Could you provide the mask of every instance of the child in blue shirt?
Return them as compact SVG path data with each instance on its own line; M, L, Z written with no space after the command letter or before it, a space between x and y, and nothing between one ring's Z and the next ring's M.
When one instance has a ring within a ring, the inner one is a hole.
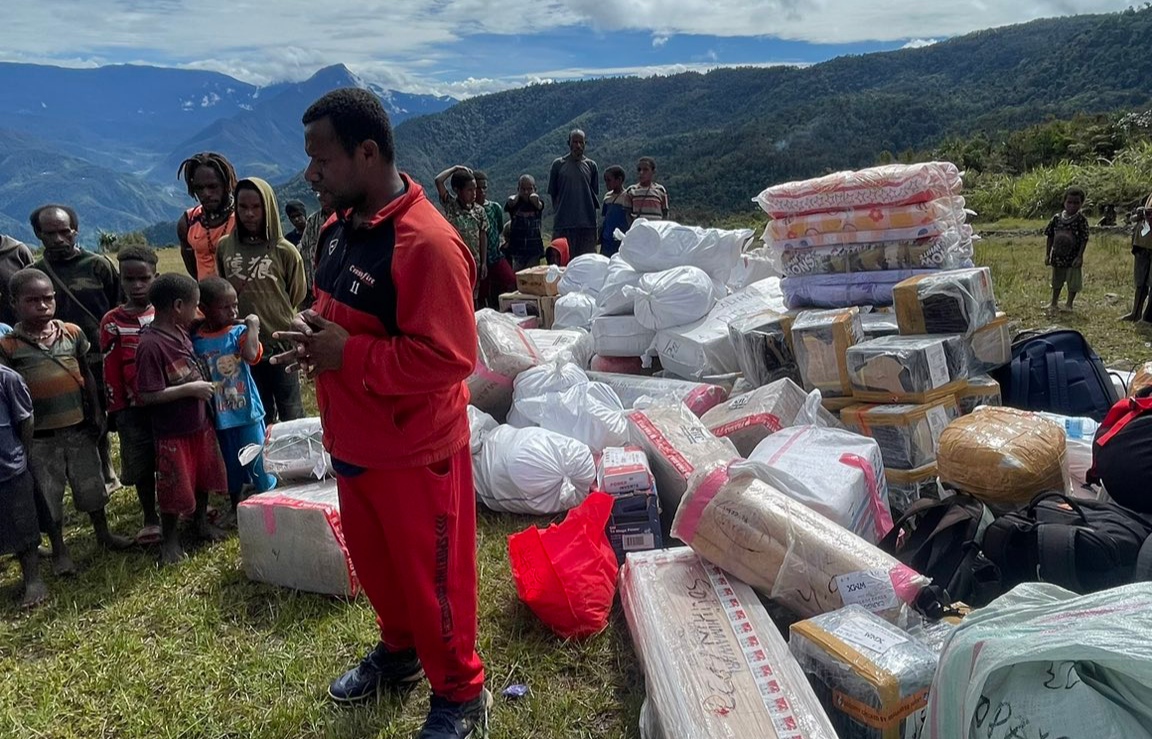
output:
M214 404L217 439L225 462L230 500L234 510L247 492L264 492L275 488L275 478L264 471L262 455L246 467L239 460L239 451L250 444L262 446L265 440L264 408L249 367L261 361L263 351L259 338L260 321L256 315L248 315L242 323L238 322L238 295L229 282L219 277L210 277L200 282L200 309L206 319L193 331L192 340L197 357L205 364L209 376L216 387Z
M601 252L603 256L610 257L618 252L620 243L614 236L615 229L626 233L629 226L629 207L624 191L625 172L618 164L607 168L603 174L606 190L602 205Z

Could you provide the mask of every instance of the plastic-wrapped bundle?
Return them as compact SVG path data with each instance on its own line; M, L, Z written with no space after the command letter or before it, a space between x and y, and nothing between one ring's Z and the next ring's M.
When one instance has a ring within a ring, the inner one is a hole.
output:
M813 422L809 415L813 411L806 408L807 394L791 379L782 379L718 405L702 416L702 421L714 435L731 440L741 455L747 457L764 438L784 428ZM832 415L817 404L814 410L821 425L836 427L840 424Z
M893 305L893 289L897 284L926 272L919 270L902 270L898 271L865 272L846 274L829 274L785 277L782 281L782 288L788 309L821 308L838 308L854 306L873 306L884 307Z
M898 617L904 603L912 603L928 580L881 550L771 485L749 476L729 480L726 470L719 468L688 492L678 512L671 533L691 546L696 552L804 618L838 609L854 601L840 586L846 576L856 578L862 573L880 575L870 590L876 596L875 607L889 621Z
M855 171L844 171L809 180L785 183L764 189L755 200L767 214L775 218L845 209L861 209L876 206L891 206L915 204L953 196L962 190L962 182L958 168L953 164L945 162L929 162L914 164L892 164Z
M889 243L912 243L933 239L947 232L941 224L940 233L933 233L931 229L919 228L884 231L852 232L822 234L771 243L769 249L777 255L782 255L790 253L799 254L807 250L829 250L842 249L841 253L858 253L852 247L862 244L867 245L879 245ZM948 262L957 260L961 263L954 268L959 268L971 260L972 250L971 242L978 239L970 225L964 224L952 228L960 239L956 253L944 260ZM947 242L935 246L946 246Z
M963 196L941 198L916 204L854 209L850 208L799 215L785 215L769 222L765 230L764 239L768 244L827 234L849 234L874 231L885 232L910 229L925 229L930 233L939 233L935 229L942 224L947 228L964 222L968 215Z
M982 375L975 377L969 377L964 387L957 391L956 397L962 415L968 415L980 406L1002 406L1001 388L998 382L988 375Z
M826 428L815 426L797 426L783 429L763 439L748 456L747 461L732 465L731 474L751 474L871 543L879 542L893 526L882 456L875 440L838 428Z
M929 273L912 278L896 286L893 291L896 313L902 334L968 334L985 326L996 318L996 306L990 271L987 267Z
M606 280L609 262L608 258L598 254L585 254L572 259L559 278L557 285L558 291L561 296L579 292L588 294L594 297L598 295Z
M992 505L1013 506L1024 504L1041 492L1053 491L1064 492L1070 489L1066 468L1066 435L1062 427L1038 414L1009 408L984 406L950 424L940 436L937 463L941 484L965 492Z
M945 645L937 666L923 736L929 739L1065 737L1069 739L1150 739L1152 732L1148 718L1152 704L1152 650L1147 635L1152 629L1152 583L1137 583L1081 597L1051 584L1026 583L964 618Z
M540 363L539 351L525 332L508 316L487 308L476 313L476 318L479 347L476 368L467 381L471 404L491 415L498 421L504 421L511 406L514 380L523 371Z
M676 267L657 273L644 274L637 287L625 287L623 293L635 301L635 319L645 327L656 331L693 323L706 316L712 309L720 296L714 283L707 273L695 267Z
M917 501L923 498L940 499L937 465L931 464L914 470L906 470L886 469L885 474L889 489L889 501L894 516L901 514Z
M526 329L526 333L538 350L542 363L557 361L574 363L582 368L588 368L593 352L593 341L590 331L575 329Z
M646 355L656 336L656 332L640 324L634 315L621 315L619 316L599 316L593 320L592 327L593 345L597 355L608 357L638 357Z
M885 337L856 344L847 350L847 368L853 396L862 401L884 403L922 403L947 396L952 396L963 387L968 376L967 369L968 362L967 347L962 336L911 336Z
M610 258L605 280L597 298L597 310L596 315L626 315L634 313L634 298L625 293L624 287L636 287L644 274L635 269L622 258L618 253Z
M744 245L751 240L753 233L750 229L724 230L681 225L671 221L656 221L638 220L630 228L621 243L619 255L639 272L658 272L682 266L693 266L701 269L723 285L727 283L740 258Z
M916 269L923 270L957 269L971 266L972 236L962 231L951 230L936 236L911 240L892 240L888 237L883 241L797 248L769 249L768 253L773 266L784 276L798 276Z
M598 453L608 447L625 445L628 440L628 426L623 405L614 391L606 385L594 381L575 385L558 392L551 392L517 401L516 409L524 418L541 427L567 436L582 442Z
M513 513L548 515L563 512L575 507L583 501L596 479L596 469L591 452L586 445L574 439L540 428L517 429L509 426L501 426L488 434L475 467L475 483L478 500L492 510Z
M586 293L576 292L564 295L558 298L554 306L554 316L552 328L556 330L575 329L590 330L592 321L596 308L596 297Z
M855 605L794 624L790 628L789 648L812 684L840 739L898 739L915 736L919 720L917 714L926 707L938 658L935 652L906 632L886 622L859 605Z
M491 416L469 404L467 411L470 427L470 449L474 460L479 454L482 448L485 436L500 425Z
M730 393L723 387L718 385L667 378L649 377L603 372L588 372L588 378L593 381L606 384L616 392L625 408L634 408L639 399L647 397L659 403L682 403L697 416L701 416L714 407L728 399Z
M321 420L315 416L276 423L268 427L263 450L263 460L265 471L283 481L306 481L326 477L331 469L331 460L324 448Z
M774 311L762 311L753 315L736 319L728 324L729 337L744 378L754 387L761 387L784 378L800 381L799 370L792 347L791 335L792 317L781 315Z
M645 679L647 696L642 713L642 737L669 739L798 739L838 739L784 639L751 588L703 560L686 547L669 550L630 554L620 576L622 605Z
M876 440L880 447L886 469L912 470L935 462L939 438L945 427L953 420L959 417L959 411L953 395L929 403L918 405L854 405L840 411L841 422L850 430Z
M896 336L900 334L897 318L894 312L886 311L873 311L861 314L861 323L865 339L869 340L886 336Z
M863 341L863 330L858 309L851 308L842 310L804 311L797 316L792 327L792 344L806 391L820 390L825 399L852 396L852 385L849 377L846 356L849 347Z
M1011 362L1012 358L1012 337L1009 331L1009 323L1007 315L1001 312L996 314L995 319L966 338L969 356L969 375L980 375L989 373Z

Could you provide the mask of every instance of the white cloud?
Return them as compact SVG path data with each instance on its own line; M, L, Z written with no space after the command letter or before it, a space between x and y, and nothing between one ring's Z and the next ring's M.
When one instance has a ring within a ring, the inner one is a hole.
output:
M917 49L931 46L939 42L939 39L912 39L902 46L903 49Z
M651 43L654 48L659 48L665 46L670 39L669 35L657 34L652 37Z

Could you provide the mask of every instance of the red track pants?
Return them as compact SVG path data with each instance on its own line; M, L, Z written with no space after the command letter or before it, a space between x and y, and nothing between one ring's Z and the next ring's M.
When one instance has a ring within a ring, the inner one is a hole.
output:
M355 572L376 613L384 646L392 650L415 648L435 694L456 702L477 698L484 687L484 667L476 651L477 621L476 514L470 449L467 445L448 459L425 467L367 471L351 477L338 477L342 527Z

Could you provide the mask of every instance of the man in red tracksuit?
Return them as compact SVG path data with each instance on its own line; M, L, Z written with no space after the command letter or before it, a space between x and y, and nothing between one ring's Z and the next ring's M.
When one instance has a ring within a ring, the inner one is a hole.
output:
M336 210L318 241L314 307L298 315L292 331L276 334L295 343L295 350L275 358L278 364L294 363L315 379L326 444L337 474L343 531L356 573L379 618L380 642L359 664L331 684L329 696L347 704L375 697L381 688L410 686L427 674L434 696L420 739L478 738L487 736L487 711L491 702L477 648L476 520L465 381L475 366L477 342L472 303L476 266L465 243L425 196L420 186L396 170L391 125L378 99L366 90L340 89L319 98L304 115L308 181Z

